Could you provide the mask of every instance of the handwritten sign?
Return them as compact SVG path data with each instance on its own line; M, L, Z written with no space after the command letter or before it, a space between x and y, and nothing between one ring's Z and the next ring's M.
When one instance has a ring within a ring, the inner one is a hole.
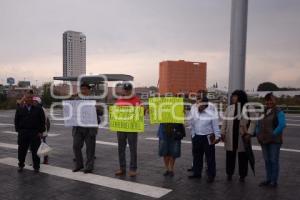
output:
M177 97L156 97L152 98L149 98L149 106L150 122L151 124L164 123L184 123L184 102L183 98Z
M64 102L63 100L63 105L64 125L67 127L79 126L82 127L97 127L98 123L96 109L95 104L96 106L96 101L94 100L65 100Z
M144 108L140 106L110 106L109 109L109 126L111 131L130 132L144 132Z

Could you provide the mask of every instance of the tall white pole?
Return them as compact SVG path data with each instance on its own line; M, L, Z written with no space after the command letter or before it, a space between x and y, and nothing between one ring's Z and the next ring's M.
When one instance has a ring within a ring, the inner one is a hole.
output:
M248 2L248 0L232 0L231 17L231 22L230 45L230 63L229 82L228 93L229 97L234 90L239 89L245 90L245 69L246 51L247 29Z

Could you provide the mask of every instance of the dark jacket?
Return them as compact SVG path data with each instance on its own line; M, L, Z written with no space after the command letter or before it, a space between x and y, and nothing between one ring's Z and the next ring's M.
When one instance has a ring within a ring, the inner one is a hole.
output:
M280 144L282 143L282 137L283 131L286 126L286 122L284 113L278 108L273 108L270 113L267 114L265 110L264 118L258 122L257 130L256 131L258 140L260 144L271 144L275 143Z
M21 133L19 132L25 133L29 133L34 134L43 133L45 130L45 115L43 110L41 107L32 105L29 111L26 106L19 106L16 111L15 116L15 128L16 132Z

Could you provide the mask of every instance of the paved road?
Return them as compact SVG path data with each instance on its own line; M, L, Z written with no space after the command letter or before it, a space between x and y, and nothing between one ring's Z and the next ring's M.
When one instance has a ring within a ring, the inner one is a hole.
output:
M118 167L118 162L116 140L116 134L110 132L106 129L100 129L97 138L96 156L97 156L94 175L85 175L81 173L72 174L69 170L73 168L73 163L71 130L62 126L60 121L52 121L51 132L47 141L54 150L50 158L50 165L41 167L42 173L34 174L30 169L21 174L17 174L16 161L16 136L13 125L13 119L14 111L0 111L0 199L10 200L15 199L29 200L52 199L66 200L123 199L156 199L210 199L264 199L268 200L281 199L297 199L300 195L299 187L300 183L299 177L300 173L300 115L288 115L288 121L289 125L285 133L285 138L281 155L281 173L279 187L275 189L259 188L258 183L264 178L264 167L260 149L255 151L257 173L255 177L250 172L245 184L240 184L237 175L232 182L227 182L225 174L225 153L223 147L219 146L216 151L217 165L217 178L213 184L207 184L205 180L189 180L187 170L192 162L191 151L191 145L187 137L182 145L182 157L177 160L174 178L166 178L161 175L164 171L162 159L157 156L156 126L146 126L146 132L139 135L138 156L139 175L135 178L126 177L121 179L115 177L114 172ZM30 163L29 155L26 162Z

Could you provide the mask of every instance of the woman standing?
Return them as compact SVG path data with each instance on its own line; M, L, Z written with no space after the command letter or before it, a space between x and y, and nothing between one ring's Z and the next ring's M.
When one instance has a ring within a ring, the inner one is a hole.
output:
M269 186L274 188L277 187L277 183L279 174L279 160L280 150L282 143L282 138L283 132L286 126L286 121L284 112L279 108L278 108L276 104L276 99L271 92L265 96L265 100L266 108L264 113L264 117L259 121L256 131L258 140L261 145L264 159L265 160L266 180L260 183L260 186Z
M221 130L223 140L225 144L226 154L226 166L227 180L231 181L235 170L236 156L237 154L238 156L240 182L244 182L246 177L248 173L248 160L244 145L244 142L251 143L251 137L254 133L256 125L254 121L249 120L250 117L255 117L255 113L248 113L246 117L243 114L243 109L247 109L245 105L248 101L247 94L241 90L237 90L232 93L231 98L231 105L227 107L227 108L224 114L224 118Z
M166 172L162 175L173 177L174 175L174 170L175 160L180 157L181 153L181 141L186 134L185 133L185 129L183 124L169 123L161 123L159 127L158 133L159 141L159 157L163 157L166 170Z

